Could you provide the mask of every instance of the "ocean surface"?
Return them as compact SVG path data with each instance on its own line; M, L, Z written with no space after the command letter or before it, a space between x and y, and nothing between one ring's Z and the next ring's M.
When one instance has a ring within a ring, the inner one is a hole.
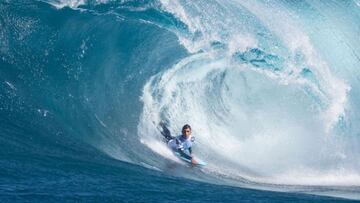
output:
M360 199L360 0L354 0L222 0L0 0L0 202L247 202L354 202ZM191 125L196 139L193 149L195 156L207 162L206 167L192 167L178 160L164 144L158 126L159 122L165 122L173 135L179 134L182 126L187 123Z

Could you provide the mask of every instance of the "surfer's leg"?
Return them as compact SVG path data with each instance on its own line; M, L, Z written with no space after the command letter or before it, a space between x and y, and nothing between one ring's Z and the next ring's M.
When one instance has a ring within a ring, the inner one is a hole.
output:
M159 125L160 125L161 129L161 133L168 142L170 140L174 138L171 136L171 132L170 131L166 126L165 124L161 122Z

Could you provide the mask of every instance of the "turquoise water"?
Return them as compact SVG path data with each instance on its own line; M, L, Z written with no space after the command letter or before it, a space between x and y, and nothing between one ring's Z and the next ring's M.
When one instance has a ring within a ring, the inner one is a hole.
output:
M204 202L324 202L355 201L360 199L360 134L359 122L360 40L360 1L219 1L95 1L48 0L44 1L6 0L0 2L0 201L5 202ZM193 168L177 160L163 143L156 124L165 120L173 134L179 133L183 124L188 123L192 126L196 140L194 154L208 163L204 168Z

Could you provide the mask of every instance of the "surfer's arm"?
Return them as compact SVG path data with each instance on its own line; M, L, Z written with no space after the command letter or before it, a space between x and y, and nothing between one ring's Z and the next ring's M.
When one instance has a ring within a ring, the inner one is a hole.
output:
M189 160L193 159L192 158L192 156L188 155L190 154L185 153L183 149L180 148L177 150L181 157L183 157Z

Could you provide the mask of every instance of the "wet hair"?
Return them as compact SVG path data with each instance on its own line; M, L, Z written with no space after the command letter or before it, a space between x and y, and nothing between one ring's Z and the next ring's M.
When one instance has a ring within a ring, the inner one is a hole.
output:
M189 124L185 124L182 128L182 134L185 134L185 130L188 129L189 129L191 130L191 126Z

